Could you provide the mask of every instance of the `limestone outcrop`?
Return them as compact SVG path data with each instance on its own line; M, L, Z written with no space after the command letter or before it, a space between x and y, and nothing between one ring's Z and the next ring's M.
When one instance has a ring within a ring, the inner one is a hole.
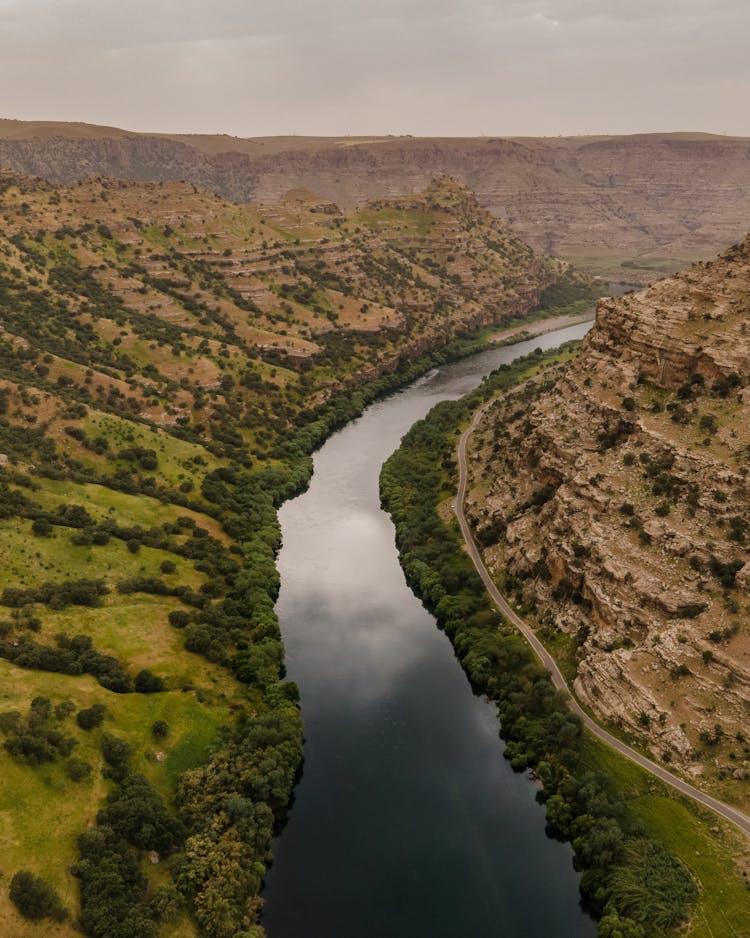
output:
M495 574L538 623L541 632L575 672L574 687L580 699L596 713L651 749L654 756L717 783L744 778L750 752L745 739L750 711L750 388L750 237L714 261L696 265L641 292L598 302L596 322L577 359L552 382L528 387L489 409L476 433L470 513Z

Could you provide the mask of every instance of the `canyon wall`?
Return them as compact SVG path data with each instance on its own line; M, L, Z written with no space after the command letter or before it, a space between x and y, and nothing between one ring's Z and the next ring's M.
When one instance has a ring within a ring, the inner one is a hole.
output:
M187 180L236 202L275 202L288 190L304 186L348 209L370 199L422 192L433 178L448 174L474 189L481 205L509 222L526 241L539 250L573 259L607 276L638 279L674 269L676 260L707 258L743 236L750 207L750 140L698 134L657 134L620 137L546 138L255 138L134 134L112 128L0 121L0 165L58 182L70 182L96 175L155 181Z
M491 566L569 668L577 696L598 715L650 749L654 757L704 777L702 783L747 804L746 779L750 774L746 733L750 703L750 489L748 478L750 434L750 238L715 260L654 284L642 292L599 302L594 326L578 359L553 382L531 387L489 409L477 434L472 464L471 514Z

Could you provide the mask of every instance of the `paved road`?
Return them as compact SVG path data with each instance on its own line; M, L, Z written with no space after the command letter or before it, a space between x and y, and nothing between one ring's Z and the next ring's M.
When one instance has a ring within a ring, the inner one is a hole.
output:
M552 657L546 650L530 626L526 624L511 607L490 576L484 564L464 511L464 504L467 486L467 443L484 411L490 406L491 402L476 411L471 425L461 436L458 448L459 482L457 497L454 507L468 551L492 599L500 611L525 637L542 663L551 674L554 685L566 695L571 710L578 716L589 731L600 740L665 783L734 824L744 832L750 835L750 817L736 809L701 791L625 744L593 720L582 708L572 693L562 673Z

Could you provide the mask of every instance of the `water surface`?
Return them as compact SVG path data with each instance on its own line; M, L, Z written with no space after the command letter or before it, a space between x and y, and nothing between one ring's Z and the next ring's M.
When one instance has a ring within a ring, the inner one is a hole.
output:
M315 456L315 471L309 490L281 508L284 545L278 559L282 585L277 607L286 649L288 676L299 683L306 729L304 772L266 884L264 922L270 938L476 938L590 938L596 928L578 907L578 883L569 846L550 841L544 834L544 810L534 801L534 787L526 776L514 774L503 757L495 706L474 695L445 635L407 586L395 550L393 525L379 506L378 477L383 462L397 448L401 436L439 401L462 397L495 367L535 348L551 348L586 333L589 322L439 368L401 392L371 406L364 415L333 436Z

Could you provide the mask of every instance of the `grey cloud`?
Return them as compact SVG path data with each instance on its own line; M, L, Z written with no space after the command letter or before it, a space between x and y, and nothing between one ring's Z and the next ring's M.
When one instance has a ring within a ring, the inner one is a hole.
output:
M645 130L700 129L750 134L750 117L744 104L750 91L750 71L744 46L750 30L750 7L736 0L545 0L216 0L132 0L127 4L106 0L0 0L0 110L8 116L89 120L144 129L226 131L232 133L416 133L431 134L621 132Z

